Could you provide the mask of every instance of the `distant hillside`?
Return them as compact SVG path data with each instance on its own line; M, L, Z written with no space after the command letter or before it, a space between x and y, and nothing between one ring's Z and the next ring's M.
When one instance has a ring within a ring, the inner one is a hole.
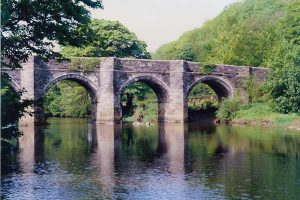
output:
M219 63L239 65L260 66L266 66L271 55L273 47L278 46L277 43L281 42L280 35L282 30L280 21L285 17L286 9L288 5L298 0L245 0L241 2L235 3L225 8L223 12L215 18L205 23L202 27L185 33L176 41L161 46L153 55L153 59L180 59L210 63Z

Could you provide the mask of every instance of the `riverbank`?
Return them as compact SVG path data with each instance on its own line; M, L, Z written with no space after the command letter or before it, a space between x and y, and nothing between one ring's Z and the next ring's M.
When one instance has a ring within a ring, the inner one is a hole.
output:
M266 103L255 103L242 106L237 105L234 104L227 106L227 110L225 116L227 117L223 119L215 115L216 110L189 110L189 122L199 122L212 125L224 122L229 124L243 126L259 127L270 128L280 128L300 131L300 115L295 113L289 114L284 114L276 112ZM136 109L140 112L135 112L134 116L129 117L125 118L124 123L132 123L136 125L142 125L148 122L152 124L155 123L155 120L157 117L156 111L150 110L148 108L147 112ZM138 121L136 116L147 116L142 118L143 120ZM224 110L224 107L219 108Z
M233 119L232 119L230 123L238 125L260 126L270 128L270 127L274 127L300 131L300 115L295 113L289 114L285 114L274 112L271 108L271 107L266 104L260 103L254 103L256 104L252 104L245 106L241 109L236 112Z

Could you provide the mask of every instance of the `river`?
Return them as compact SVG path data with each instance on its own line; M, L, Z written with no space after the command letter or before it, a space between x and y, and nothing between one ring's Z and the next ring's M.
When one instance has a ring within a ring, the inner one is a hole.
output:
M149 126L135 127L128 125L116 125L92 124L86 119L74 119L50 118L47 126L42 127L32 126L22 127L24 135L19 141L19 153L7 155L2 158L2 189L1 193L2 199L54 199L138 199L170 199L174 200L191 199L264 199L280 200L289 199L300 199L300 133L277 129L219 126L204 126L200 124L162 124Z

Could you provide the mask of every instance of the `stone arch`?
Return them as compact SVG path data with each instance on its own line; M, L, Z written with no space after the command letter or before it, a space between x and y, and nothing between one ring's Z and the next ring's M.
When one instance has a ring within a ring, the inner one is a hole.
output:
M133 83L137 82L141 82L147 84L155 93L157 97L158 101L158 121L162 123L165 119L165 111L167 102L169 98L168 89L167 85L162 81L152 76L137 76L128 80L121 85L118 92L117 102L119 106L120 104L120 99L122 94L126 88L127 87ZM119 108L120 118L122 117L122 112L121 107Z
M43 89L41 96L37 99L42 99L49 89L55 84L60 81L65 80L70 80L78 83L84 87L86 89L90 96L92 101L93 106L92 111L91 118L92 116L92 121L95 121L97 117L97 110L98 96L98 92L97 87L91 80L84 76L79 74L74 73L70 73L68 74L64 74L56 77L50 80Z
M50 80L43 89L41 98L43 98L43 97L52 86L58 82L64 80L70 80L78 83L87 89L87 90L91 96L93 103L97 103L98 99L98 93L97 86L90 80L84 76L74 73L69 73L71 74L66 74L58 76Z
M234 90L231 84L226 80L222 78L214 76L205 76L203 77L202 77L193 82L188 89L187 96L188 96L192 89L199 83L203 83L207 85L213 89L218 97L219 102L223 98L232 98L234 95Z
M168 98L168 89L167 85L160 80L151 76L137 76L128 80L120 86L119 94L120 96L125 89L127 87L133 83L136 82L142 82L146 84L151 87L158 97L158 101L165 99L166 101ZM160 97L162 98L159 98Z

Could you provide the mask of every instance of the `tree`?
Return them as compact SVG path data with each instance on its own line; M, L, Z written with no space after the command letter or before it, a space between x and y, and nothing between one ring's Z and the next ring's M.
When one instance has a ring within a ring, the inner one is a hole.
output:
M236 65L261 66L265 66L266 62L270 56L270 52L274 45L278 43L277 35L274 35L274 28L284 16L286 7L294 0L242 0L244 1L234 3L226 8L222 13L215 18L207 22L201 27L185 33L177 40L168 44L164 45L155 52L153 56L156 59L176 59L180 58L189 59L193 58L193 60L205 63L220 63Z
M102 1L100 0L9 0L1 0L1 66L12 68L12 69L21 67L20 63L26 61L30 55L35 54L45 59L57 57L61 57L59 53L53 51L54 41L62 45L74 45L79 46L89 41L89 30L87 25L90 20L90 14L86 7L97 8L102 8ZM34 102L27 100L20 100L21 93L13 93L10 85L10 80L7 74L1 72L1 133L1 147L9 143L11 139L19 137L21 133L19 131L17 125L18 120L26 113L26 108Z
M182 48L177 50L177 59L182 60L193 61L197 60L197 56L193 50L192 51L192 46L191 44L187 44L182 47Z
M44 101L45 114L49 116L60 117L86 117L90 115L92 110L92 101L87 91L84 87L79 84L75 82L64 80L66 81L61 81L56 84L49 90L45 96Z
M152 90L149 86L144 83L140 82L136 82L132 84L125 88L124 92L122 93L121 100L121 105L123 112L123 116L132 116L134 113L135 109L133 103L134 97L137 97L137 100L144 100L145 96L153 91Z
M21 101L20 97L23 91L19 91L18 93L14 91L10 84L11 81L7 74L3 74L2 76L1 74L1 88L0 92L1 98L1 149L3 150L7 150L11 148L12 147L11 143L13 138L18 138L21 134L21 132L19 131L17 122L26 112L25 108L32 104L32 101L27 99Z
M299 17L300 9L300 1L292 1L294 2L287 7L286 15L280 26L280 30L282 30L282 37L281 42L275 47L269 62L271 71L268 81L269 90L276 104L276 108L281 112L286 113L293 112L300 113L300 15Z
M111 21L100 19L93 19L89 25L89 29L91 30L91 34L90 43L81 47L77 47L69 46L64 47L61 52L64 56L69 57L73 57L77 56L84 57L109 57L113 56L118 57L123 57L146 58L150 58L150 54L147 52L146 48L147 46L145 42L138 40L137 36L120 23L116 21Z
M46 59L59 56L60 55L51 49L54 45L53 40L62 45L71 45L78 46L88 41L89 30L87 25L90 20L90 14L86 7L97 8L102 8L102 0L78 0L74 1L70 0L3 0L1 3L1 44L2 48L1 57L1 62L3 66L14 68L21 67L19 63L27 60L30 55L36 54Z

